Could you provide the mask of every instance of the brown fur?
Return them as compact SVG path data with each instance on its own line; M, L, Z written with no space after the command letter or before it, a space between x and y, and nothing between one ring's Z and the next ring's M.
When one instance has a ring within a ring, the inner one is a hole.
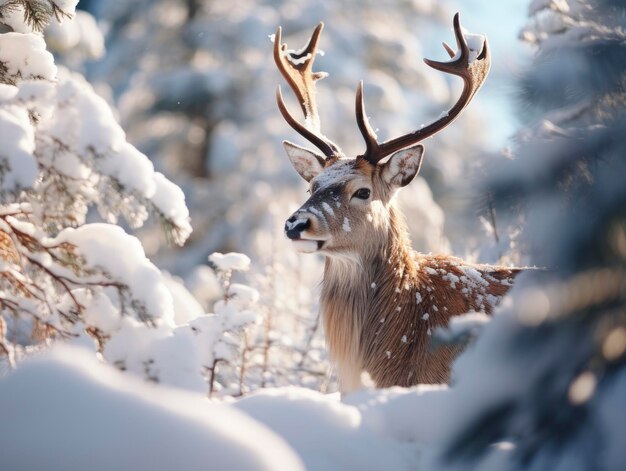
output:
M388 238L377 253L372 253L358 264L329 257L326 261L321 301L327 342L331 358L336 363L342 391L347 392L359 387L362 372L367 372L377 387L408 386L420 383L439 383L448 381L451 362L459 352L449 347L443 347L434 352L428 350L429 336L436 327L447 325L449 317L472 311L482 311L490 314L497 301L507 292L519 270L496 266L467 264L458 258L440 255L433 256L420 254L411 249L404 227L395 214L397 210L392 208ZM464 272L473 270L482 276L485 285L477 283ZM421 302L417 302L416 292L420 292Z

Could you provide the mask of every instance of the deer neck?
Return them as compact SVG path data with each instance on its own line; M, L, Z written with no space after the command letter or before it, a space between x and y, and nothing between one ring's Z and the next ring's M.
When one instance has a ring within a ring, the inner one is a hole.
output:
M376 233L369 239L366 246L348 256L340 256L326 257L321 296L321 306L327 344L331 358L336 366L342 392L347 392L359 388L361 384L360 380L363 367L361 343L361 333L363 325L369 314L375 296L382 292L393 293L402 288L403 279L413 271L413 255L408 234L401 214L392 202L383 213L384 217L374 223Z

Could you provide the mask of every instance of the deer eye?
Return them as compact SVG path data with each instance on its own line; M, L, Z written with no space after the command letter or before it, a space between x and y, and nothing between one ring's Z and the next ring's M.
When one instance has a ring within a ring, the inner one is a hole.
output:
M353 199L354 197L365 200L369 198L371 193L370 189L366 188L362 188L358 190L353 194Z

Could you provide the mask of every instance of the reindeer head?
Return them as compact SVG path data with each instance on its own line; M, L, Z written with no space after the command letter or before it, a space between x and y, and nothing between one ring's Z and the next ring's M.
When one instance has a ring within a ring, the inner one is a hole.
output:
M306 46L300 51L290 51L281 41L281 27L276 34L274 44L274 59L280 71L297 97L305 117L304 126L287 111L279 86L277 90L278 108L288 124L317 147L321 154L285 141L284 146L295 169L310 185L311 197L286 221L285 231L297 250L304 252L321 251L325 254L343 256L357 251L356 242L375 243L382 231L389 227L390 214L389 207L397 190L410 183L419 171L425 147L417 143L441 130L453 121L469 103L486 78L490 65L490 57L486 38L470 48L462 32L458 12L454 18L454 30L458 51L454 52L445 42L444 47L452 59L448 62L440 62L424 59L426 64L445 73L457 75L463 79L464 87L460 98L450 110L434 122L414 132L380 143L370 125L364 108L363 83L359 83L356 95L356 121L366 144L365 153L348 159L338 146L321 133L315 95L315 82L328 74L321 72L311 72L323 23L318 24Z

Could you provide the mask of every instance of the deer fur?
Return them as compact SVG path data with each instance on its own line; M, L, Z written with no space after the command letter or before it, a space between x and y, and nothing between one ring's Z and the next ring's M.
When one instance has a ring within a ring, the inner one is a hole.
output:
M460 350L445 345L432 352L428 349L429 337L435 328L446 326L450 317L473 311L492 312L493 308L510 287L518 269L466 263L456 257L420 254L411 249L403 220L393 205L390 209L390 226L386 236L382 234L378 248L357 261L331 257L326 258L321 297L321 308L327 345L331 359L336 367L342 393L360 388L362 372L367 372L377 387L408 386L420 383L443 383L448 381L450 365Z

